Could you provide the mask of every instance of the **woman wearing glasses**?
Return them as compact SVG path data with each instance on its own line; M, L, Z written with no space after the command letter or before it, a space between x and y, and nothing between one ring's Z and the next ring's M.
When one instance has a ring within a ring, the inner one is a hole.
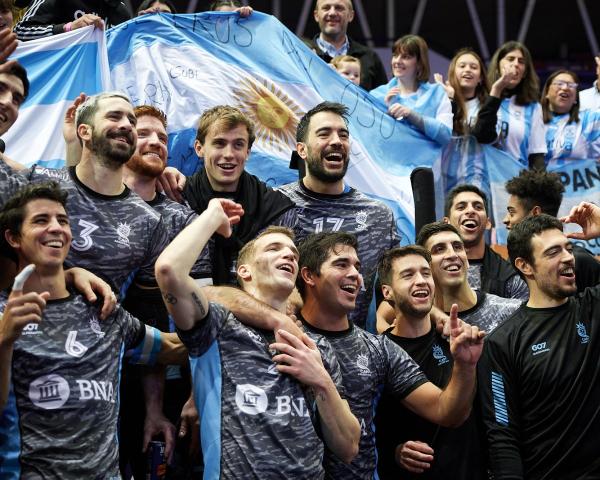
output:
M567 70L558 70L550 75L542 91L542 99L543 119L546 126L546 137L547 149L546 162L558 159L574 158L585 159L600 159L600 110L591 110L579 111L579 94L578 90L579 80L575 73Z
M542 117L542 110L538 100L539 80L534 68L531 56L528 49L521 42L511 41L501 46L495 53L490 62L488 77L490 84L495 83L501 76L507 72L511 75L511 80L502 93L503 98L498 113L498 122L497 127L498 139L494 145L505 151L517 159L525 166L530 168L543 169L545 165L544 158L546 153L545 130Z
M394 76L391 81L370 91L373 96L385 104L389 114L398 120L406 121L430 139L442 145L446 144L450 141L452 132L452 110L450 102L443 87L437 84L428 83L430 71L428 48L424 39L416 35L406 35L397 40L393 45L392 68Z

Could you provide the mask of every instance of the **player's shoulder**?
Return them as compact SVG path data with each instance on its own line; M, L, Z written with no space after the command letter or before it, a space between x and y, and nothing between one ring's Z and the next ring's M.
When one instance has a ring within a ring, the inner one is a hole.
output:
M518 302L517 305L510 304L512 309L514 305L514 311L510 312L505 320L496 327L493 331L488 333L485 341L490 343L494 342L502 344L508 340L517 338L520 336L520 332L527 324L527 317L528 315L525 303L521 302L517 299L504 299L501 297L496 297L502 300L509 300Z

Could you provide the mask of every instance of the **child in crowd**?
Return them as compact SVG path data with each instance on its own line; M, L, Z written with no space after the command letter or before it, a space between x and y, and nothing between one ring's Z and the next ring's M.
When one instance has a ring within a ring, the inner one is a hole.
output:
M336 71L341 75L356 85L360 85L361 69L361 64L359 59L355 57L348 55L341 55L333 58L331 64Z

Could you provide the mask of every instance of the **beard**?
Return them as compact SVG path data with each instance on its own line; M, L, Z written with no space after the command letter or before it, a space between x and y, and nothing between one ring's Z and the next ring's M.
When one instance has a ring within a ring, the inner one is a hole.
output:
M310 173L313 176L317 179L325 183L334 183L344 178L348 168L349 162L349 158L347 154L343 160L343 168L339 171L329 171L324 167L325 157L328 153L337 152L344 154L343 150L333 150L331 149L322 151L320 156L314 154L309 148L308 153L306 160L305 159L306 168Z
M160 176L166 167L166 163L162 162L158 164L154 162L149 162L144 159L142 155L141 155L136 152L131 157L125 166L135 173L142 176L154 179Z
M103 165L110 168L117 169L127 162L131 157L135 150L135 141L132 133L120 133L108 132L105 137L98 134L94 131L91 140L89 148L98 158ZM130 143L118 147L113 145L109 140L117 136L125 136L129 139Z
M394 302L397 307L406 317L415 318L424 318L430 313L433 306L433 298L430 297L430 302L426 305L420 305L419 307L415 307L410 301L410 299L399 295L394 295Z

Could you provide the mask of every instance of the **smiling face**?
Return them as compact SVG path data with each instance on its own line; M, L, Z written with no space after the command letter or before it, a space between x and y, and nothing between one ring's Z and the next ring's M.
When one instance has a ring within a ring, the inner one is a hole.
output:
M15 75L4 73L0 73L0 135L3 135L13 125L17 118L19 109L24 100L24 88L22 80Z
M509 197L507 208L507 213L503 220L503 222L508 230L512 229L516 225L522 221L530 213L524 206L519 197L511 194Z
M418 65L417 58L415 55L411 55L401 51L392 56L391 64L393 76L398 79L401 79L405 81L412 81L416 78Z
M481 67L477 58L473 54L467 53L462 55L457 59L454 74L457 82L466 98L470 98L474 96L477 85L481 82Z
M383 292L385 298L393 303L396 310L398 310L406 316L412 318L422 318L429 314L433 305L433 300L435 289L431 268L424 256L411 254L395 259L392 264L392 280L391 285L382 285Z
M515 73L515 77L511 81L508 86L509 89L513 89L518 86L525 75L527 67L525 57L522 51L518 49L516 49L509 52L499 61L499 67L501 76L505 70Z
M13 15L11 9L2 9L4 10L0 10L0 30L7 28L11 30L13 30L12 29L14 25L14 20Z
M352 246L337 244L329 252L327 259L322 264L318 275L306 272L306 268L302 269L306 284L311 286L310 290L322 311L327 312L332 312L338 315L345 315L355 309L357 297L364 282L360 273L360 263L356 251Z
M292 239L283 233L267 233L257 238L252 248L252 252L244 262L238 266L238 276L244 281L243 286L245 291L252 291L258 298L265 299L274 295L280 299L286 299L294 288L298 271L298 262L299 256L298 251Z
M476 193L467 191L456 195L450 210L449 216L444 219L458 229L467 247L473 247L484 241L483 232L491 226L485 208L484 200Z
M54 269L61 268L64 261L68 254L72 238L68 217L64 208L59 202L46 199L36 199L27 203L20 233L6 232L5 236L10 246L16 250L19 260L19 264L26 265L32 262L39 269Z
M156 178L162 173L167 163L167 150L168 136L163 123L157 118L149 115L139 116L136 129L138 137L136 151L126 165L132 171L140 175L151 178Z
M532 256L534 261L532 266L519 256L515 261L516 267L527 276L530 289L534 288L546 297L559 302L577 291L575 275L575 260L573 254L573 246L564 233L557 229L543 230L539 235L535 235L531 238Z
M333 112L323 111L312 116L309 123L306 143L301 142L297 144L298 155L306 161L307 175L313 177L322 182L331 183L342 181L348 168L350 147L349 132L343 117Z
M346 35L348 24L354 19L354 12L351 4L349 0L317 0L316 8L313 13L315 21L318 23L320 30L326 39L338 40Z
M93 126L82 124L78 127L80 137L85 141L84 145L88 147L100 159L106 161L107 165L118 167L127 162L131 157L135 150L137 142L136 119L132 105L124 99L119 97L112 97L99 100L98 110L93 118Z
M441 288L457 288L467 281L467 273L469 265L465 248L462 240L456 233L448 231L443 231L430 236L425 243L425 248L430 251L432 258L431 268L436 285Z
M248 131L246 125L240 124L229 130L224 130L218 121L208 129L203 145L196 139L195 149L198 156L203 157L207 175L213 190L220 192L235 192L240 178L250 153Z
M577 100L577 82L569 73L560 73L554 78L549 86L546 97L549 102L549 107L551 111L561 115L569 112Z

